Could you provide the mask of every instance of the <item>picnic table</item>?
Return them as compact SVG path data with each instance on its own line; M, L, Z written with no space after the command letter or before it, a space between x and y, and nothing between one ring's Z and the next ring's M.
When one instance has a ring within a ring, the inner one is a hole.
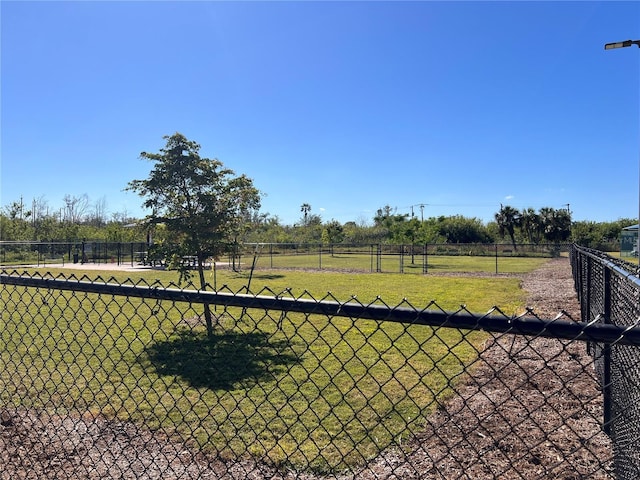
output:
M137 260L138 264L141 264L145 266L149 265L153 267L157 266L161 267L165 265L164 259L156 257L152 257L145 251L138 252L134 252L134 255Z
M186 266L194 268L197 267L197 256L183 256L181 260L183 266Z

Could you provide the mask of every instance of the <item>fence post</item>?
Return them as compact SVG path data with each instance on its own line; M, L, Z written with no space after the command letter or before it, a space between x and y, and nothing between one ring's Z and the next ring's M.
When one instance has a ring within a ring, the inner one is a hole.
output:
M424 247L423 264L423 274L427 274L428 272L428 243L425 243Z
M494 244L495 254L495 273L497 276L498 272L498 247L497 243Z
M603 430L607 435L611 435L612 411L612 396L611 373L611 344L605 344L603 350L603 399L604 421ZM603 277L604 303L603 307L604 323L608 324L612 323L610 318L611 312L611 273L609 268L605 267Z
M582 257L580 269L586 269L586 271L582 271L583 279L581 296L582 300L581 305L581 309L583 320L587 322L591 321L591 297L593 269L592 259Z
M373 273L373 244L371 244L370 247L370 273Z
M320 243L319 246L319 269L322 270L322 243Z

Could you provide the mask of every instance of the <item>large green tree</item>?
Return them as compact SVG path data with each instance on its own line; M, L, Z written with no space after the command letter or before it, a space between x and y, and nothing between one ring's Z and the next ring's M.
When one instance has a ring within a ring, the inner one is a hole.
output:
M404 225L408 220L408 214L396 214L395 209L388 205L385 206L377 210L376 214L374 217L374 229L377 234L377 238L376 241L381 242L389 241L395 243L404 243Z
M444 239L446 243L486 243L491 241L486 229L481 220L476 218L470 218L459 215L445 217L440 217L436 220L438 221L439 236Z
M344 239L344 228L339 222L335 220L331 220L330 222L326 223L323 232L323 238L326 238L327 242L326 243L332 244L341 243Z
M544 236L547 241L556 243L566 241L571 237L571 215L567 210L561 209L556 209L549 207L540 208L540 215L544 229Z
M199 155L200 145L179 133L163 137L167 144L157 153L141 152L140 157L154 163L148 179L129 181L127 190L134 191L144 198L143 206L152 212L144 219L149 226L163 224L171 240L170 245L165 245L165 251L175 267L180 268L181 278L187 272L181 259L185 256L195 256L201 289L206 290L204 267L207 258L216 258L230 249L240 224L250 210L257 210L260 206L260 193L254 186L252 180L244 175L236 176L233 170L228 169L217 159L204 158ZM209 306L205 304L204 312L208 333L212 335L212 319Z

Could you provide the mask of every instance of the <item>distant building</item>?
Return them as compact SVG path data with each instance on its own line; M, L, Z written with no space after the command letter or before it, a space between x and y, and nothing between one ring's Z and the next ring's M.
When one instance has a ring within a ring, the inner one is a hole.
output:
M620 257L638 257L638 235L639 225L634 225L623 228L621 235L620 244Z

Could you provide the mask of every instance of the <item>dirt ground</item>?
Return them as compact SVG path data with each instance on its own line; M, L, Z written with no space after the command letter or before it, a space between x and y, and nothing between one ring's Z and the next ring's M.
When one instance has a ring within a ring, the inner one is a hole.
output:
M362 472L359 478L412 479L601 479L612 478L612 448L608 437L602 431L602 400L592 363L583 343L502 335L492 339L471 369L471 375L457 390L456 394L430 419L425 429L402 450L388 450ZM539 269L522 277L522 286L528 293L528 306L539 318L550 319L559 316L580 321L580 309L574 289L569 262L565 257L549 262Z
M503 335L491 338L479 358L469 370L472 374L460 381L456 391L429 420L423 431L405 445L388 449L358 472L330 478L352 479L604 479L611 478L611 448L607 436L601 432L602 404L591 362L583 344L544 339L519 338ZM97 416L59 417L28 409L0 407L0 479L196 479L313 479L313 475L282 472L250 460L229 462L207 457L181 442L177 442L160 433L147 431L133 425ZM575 320L581 319L567 258L553 259L536 271L522 277L522 286L528 293L528 305L539 318L552 318L562 311Z

